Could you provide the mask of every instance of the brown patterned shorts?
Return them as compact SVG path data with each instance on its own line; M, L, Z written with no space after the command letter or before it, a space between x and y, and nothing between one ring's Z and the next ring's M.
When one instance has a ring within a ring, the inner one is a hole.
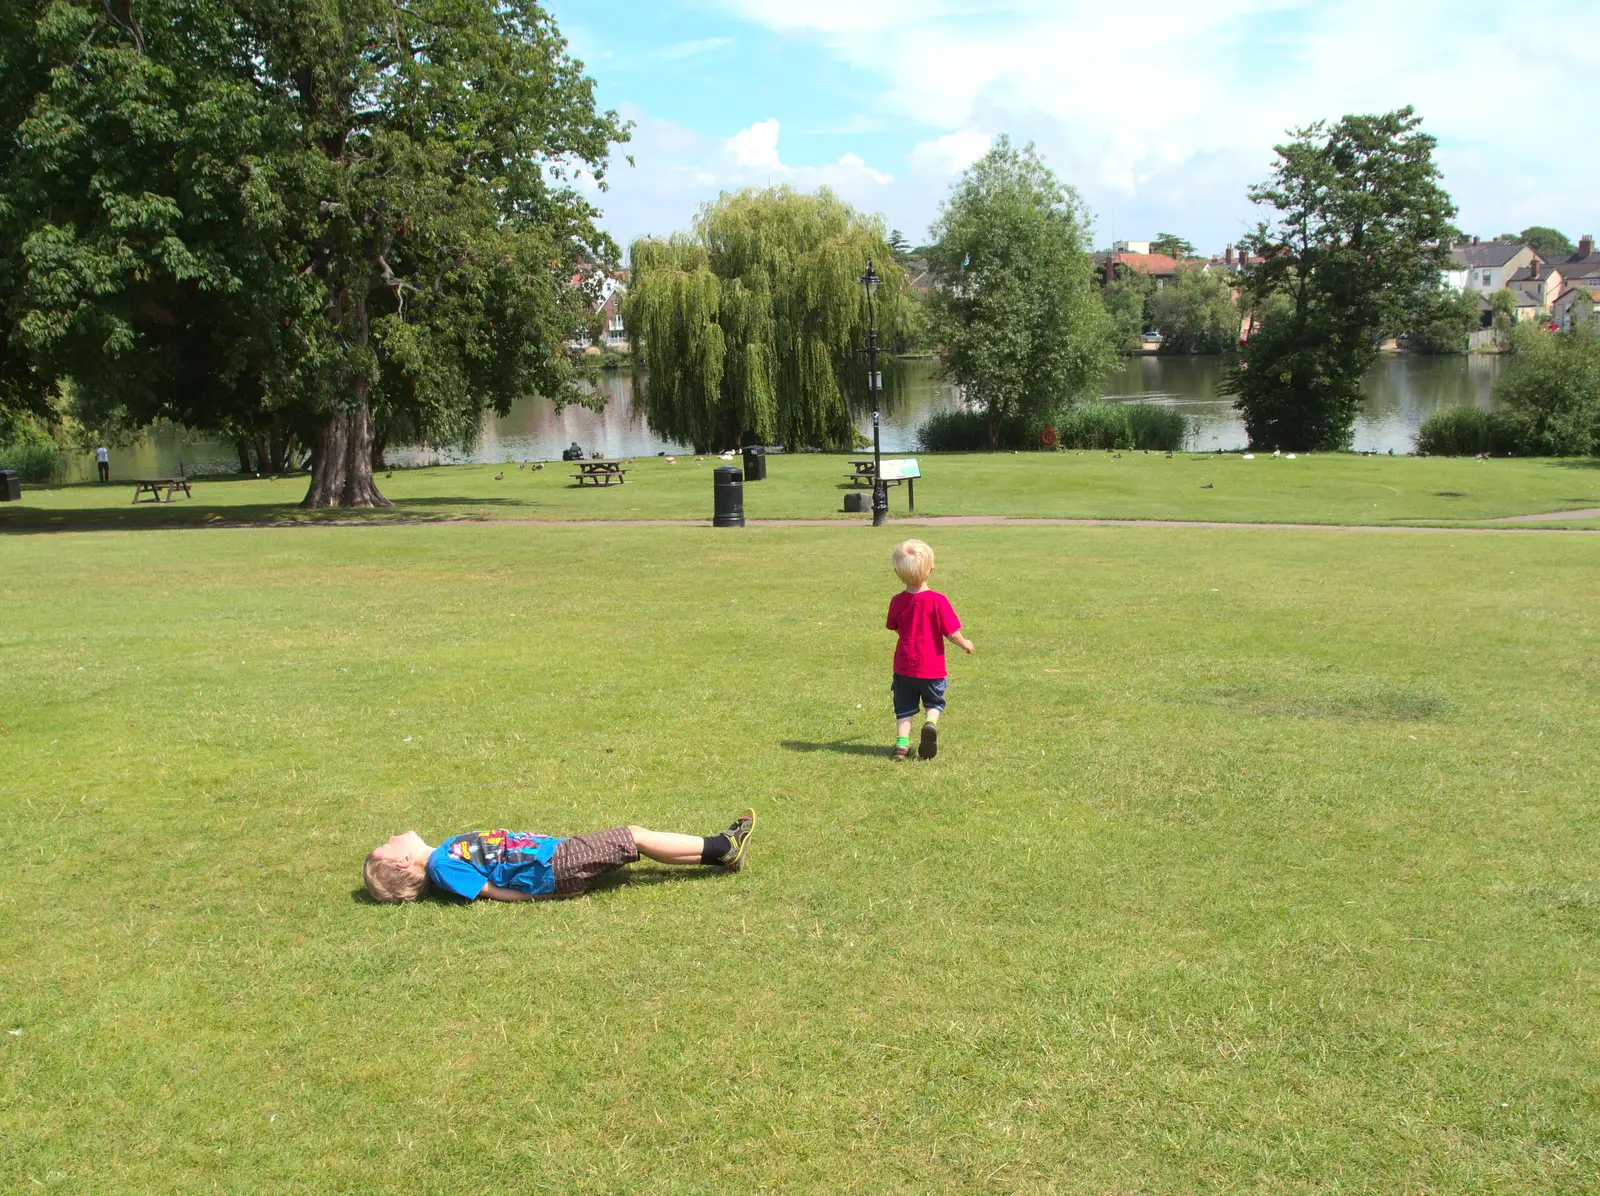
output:
M556 898L572 897L583 893L594 879L614 869L637 861L639 854L631 829L624 826L564 839L557 847L551 862L556 884L551 895Z

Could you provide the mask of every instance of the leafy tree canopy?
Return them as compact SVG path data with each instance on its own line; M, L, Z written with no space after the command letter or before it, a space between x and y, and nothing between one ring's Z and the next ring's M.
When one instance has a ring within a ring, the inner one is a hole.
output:
M1125 270L1105 284L1100 293L1109 320L1108 335L1115 352L1131 355L1141 347L1141 335L1151 323L1151 309L1156 293L1156 281L1152 276L1133 270Z
M1526 228L1514 239L1530 245L1545 261L1561 259L1576 253L1576 246L1562 233L1555 229L1544 226L1531 226Z
M633 351L637 395L642 393L647 424L660 436L706 451L750 442L846 449L855 443L854 414L868 403L865 356L870 309L860 279L869 261L883 281L871 310L885 348L907 333L906 281L890 253L881 217L863 215L825 189L807 195L786 187L730 193L703 207L690 232L635 241L630 248L631 281L623 315ZM893 369L882 370L891 395L899 383Z
M1109 318L1091 283L1093 264L1086 247L1087 214L1080 197L1043 164L1031 144L1020 149L1004 136L956 182L932 231L936 239L929 253L930 270L939 285L930 300L934 338L942 346L944 371L988 417L991 447L996 446L1002 422L1061 411L1095 385L1113 365Z
M1279 159L1270 180L1250 190L1251 199L1276 211L1243 242L1247 253L1264 259L1243 274L1248 304L1260 316L1223 386L1241 411L1252 446L1304 450L1347 447L1363 396L1362 378L1375 360L1379 342L1413 322L1414 308L1437 290L1440 271L1447 265L1455 211L1433 161L1434 138L1420 130L1421 121L1408 106L1383 115L1348 115L1334 125L1322 121L1294 132L1292 140L1275 148Z
M314 446L309 505L382 505L370 468L375 423L436 440L473 436L486 405L502 411L522 395L576 398L566 342L588 319L588 296L572 281L585 264L615 256L571 178L581 168L601 178L610 144L627 136L613 114L595 112L591 88L546 12L525 0L114 0L101 10L61 0L23 0L29 19L0 25L4 53L34 90L15 105L8 70L0 184L0 238L18 253L0 283L8 335L6 389L26 396L30 382L10 365L21 358L37 380L72 379L85 422L144 424L160 417L227 434L291 433Z
M1408 331L1411 350L1425 354L1463 354L1468 350L1470 334L1482 328L1482 300L1479 293L1471 290L1457 291L1444 286L1416 306Z
M1151 242L1151 252L1167 255L1180 260L1196 255L1196 249L1192 243L1174 234L1162 233Z
M1513 336L1514 351L1495 387L1495 397L1520 425L1521 438L1532 452L1553 455L1588 455L1600 453L1600 337L1585 328L1552 334L1537 324L1518 325Z
M1175 278L1152 296L1151 321L1162 336L1161 353L1166 354L1218 354L1236 347L1240 331L1240 311L1234 296L1234 276L1227 271L1202 269L1198 266L1180 265Z

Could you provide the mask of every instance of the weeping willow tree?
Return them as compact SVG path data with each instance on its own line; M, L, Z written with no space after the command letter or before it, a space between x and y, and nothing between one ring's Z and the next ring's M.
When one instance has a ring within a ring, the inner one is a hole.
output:
M884 281L872 303L880 344L889 345L908 325L907 285L888 248L882 217L861 215L825 188L812 195L781 188L730 193L703 207L690 232L634 241L630 251L632 273L624 317L633 352L636 395L643 395L645 418L655 434L706 451L755 442L798 447L849 448L855 443L854 414L870 404L865 356L869 304L859 280L869 260ZM899 386L897 370L884 367L885 399L891 402Z

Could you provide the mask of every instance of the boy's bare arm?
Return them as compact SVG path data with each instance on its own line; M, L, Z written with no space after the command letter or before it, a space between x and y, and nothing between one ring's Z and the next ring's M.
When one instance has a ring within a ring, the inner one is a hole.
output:
M505 888L486 882L479 895L496 901L517 902L531 900L533 895L522 891Z
M960 630L947 634L946 639L960 647L966 653L971 654L975 652L975 646Z

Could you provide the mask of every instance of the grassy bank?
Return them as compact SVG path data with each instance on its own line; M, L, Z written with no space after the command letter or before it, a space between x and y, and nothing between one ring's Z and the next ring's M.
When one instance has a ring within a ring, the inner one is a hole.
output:
M342 529L0 538L0 1030L0 1191L482 1191L496 1177L547 1192L1408 1190L1597 1191L1596 808L1600 549L1592 539L1042 528L941 530L939 573L980 653L955 660L944 747L937 762L889 765L886 537L861 529L414 527L374 536ZM508 825L570 832L626 821L707 831L752 801L763 819L746 873L684 877L646 866L632 882L564 905L374 907L354 897L362 854L387 833Z
M916 493L918 514L1385 524L1474 521L1514 515L1600 506L1600 462L1589 460L1491 460L1320 455L1292 460L1230 454L1060 453L924 455ZM424 522L441 520L710 519L712 469L721 462L684 457L673 466L656 457L635 460L626 486L579 490L570 483L571 466L552 464L539 473L511 466L459 466L396 472L378 481L395 508L373 512L306 512L297 507L307 488L304 475L277 479L200 479L192 503L130 506L132 483L27 489L22 503L0 506L0 531L11 529L344 521ZM745 486L747 518L840 518L848 464L838 454L773 457L768 480ZM891 493L891 515L906 513L904 488Z

